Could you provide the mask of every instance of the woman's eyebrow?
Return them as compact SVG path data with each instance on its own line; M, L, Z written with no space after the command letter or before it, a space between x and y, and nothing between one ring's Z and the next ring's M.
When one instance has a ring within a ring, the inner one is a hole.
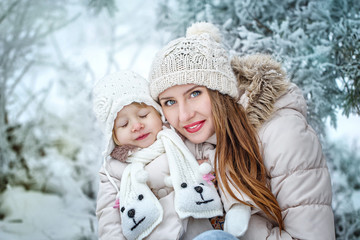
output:
M159 101L171 99L173 97L161 97L163 98L159 98Z
M200 87L198 85L191 87L191 88L186 91L185 91L183 95L185 95L190 92L194 90L192 89L198 88L196 87Z

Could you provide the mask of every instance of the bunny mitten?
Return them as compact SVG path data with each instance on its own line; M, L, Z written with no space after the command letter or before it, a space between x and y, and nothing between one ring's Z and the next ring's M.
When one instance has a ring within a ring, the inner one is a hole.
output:
M251 209L249 206L242 204L237 204L233 206L232 206L226 214L225 218L224 227L224 231L225 231L237 237L240 237L244 235L248 227L249 222L251 214Z

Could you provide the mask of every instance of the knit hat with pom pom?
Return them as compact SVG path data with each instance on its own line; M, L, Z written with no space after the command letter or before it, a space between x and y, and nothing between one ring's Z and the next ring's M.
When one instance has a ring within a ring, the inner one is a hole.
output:
M210 89L219 91L220 93L229 95L237 100L239 96L236 78L232 70L228 54L221 42L220 30L211 23L201 22L194 24L187 29L186 37L173 40L157 53L150 70L149 78L150 84L150 92L153 99L157 101L160 93L173 86L187 84L194 84L204 86Z
M144 78L134 72L128 70L116 72L106 76L95 83L93 90L93 109L100 126L104 134L105 148L103 153L104 157L108 157L115 147L115 144L112 137L114 122L117 116L117 113L122 110L125 106L135 102L140 103L144 103L149 106L153 107L162 115L161 107L151 98L149 91L149 82Z

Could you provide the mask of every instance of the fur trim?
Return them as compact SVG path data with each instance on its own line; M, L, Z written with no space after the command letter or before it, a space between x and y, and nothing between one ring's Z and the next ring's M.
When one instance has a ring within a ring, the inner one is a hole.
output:
M131 153L137 148L136 146L128 145L124 145L120 146L116 145L114 149L111 153L110 156L113 158L118 160L122 162L126 162L126 160Z
M250 122L256 129L260 128L264 122L270 118L274 109L274 104L278 98L285 94L289 86L289 82L287 79L285 71L281 68L281 64L277 62L268 55L257 54L255 55L251 55L244 57L234 57L231 62L232 67L238 81L239 86L239 91L244 91L248 98L244 101L247 102L247 106L245 106L247 115Z

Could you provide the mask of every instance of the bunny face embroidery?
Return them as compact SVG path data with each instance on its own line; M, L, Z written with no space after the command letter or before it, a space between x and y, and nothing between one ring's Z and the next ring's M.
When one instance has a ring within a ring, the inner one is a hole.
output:
M209 211L213 211L212 210L222 206L219 198L217 194L216 190L212 189L212 186L208 186L208 185L201 182L197 183L189 184L191 183L182 182L179 189L179 193L176 199L178 208L185 212Z
M133 195L132 201L127 204L120 207L120 214L121 216L123 233L127 239L138 239L141 234L152 228L161 213L158 210L158 208L151 197L144 194Z

